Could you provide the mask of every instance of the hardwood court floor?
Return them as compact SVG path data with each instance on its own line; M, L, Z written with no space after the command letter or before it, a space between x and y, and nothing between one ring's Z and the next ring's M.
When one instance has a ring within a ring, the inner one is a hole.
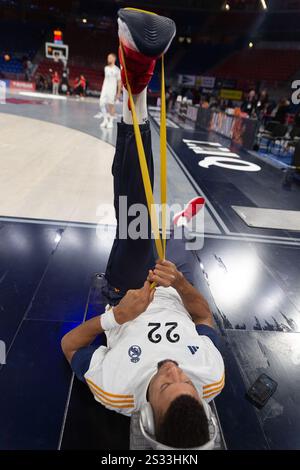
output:
M114 151L112 145L85 133L56 124L30 118L7 114L0 114L1 139L0 143L1 161L0 184L0 212L1 216L36 219L70 221L89 223L97 223L101 220L96 210L100 204L112 204L113 192L111 169ZM110 212L106 217L105 223L114 223L114 214L112 206Z

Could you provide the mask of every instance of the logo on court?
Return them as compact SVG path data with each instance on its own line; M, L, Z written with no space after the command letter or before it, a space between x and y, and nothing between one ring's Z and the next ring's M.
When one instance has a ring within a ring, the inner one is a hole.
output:
M0 365L5 365L6 363L6 346L4 342L0 340Z
M199 347L197 346L188 346L188 348L192 354L193 355L198 351Z
M198 161L198 165L203 168L210 168L211 166L215 166L230 170L252 172L256 172L261 170L260 166L254 163L241 159L239 155L236 153L218 143L214 142L202 141L197 140L183 139L183 141L191 151L203 158L203 160Z
M141 348L137 345L133 345L129 348L128 353L129 357L131 358L131 362L136 363L140 360L140 357L142 352Z

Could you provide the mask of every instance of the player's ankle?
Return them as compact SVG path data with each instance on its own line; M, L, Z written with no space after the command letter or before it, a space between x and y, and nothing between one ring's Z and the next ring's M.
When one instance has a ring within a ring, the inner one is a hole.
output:
M143 124L147 122L148 118L147 103L147 86L142 92L133 96L137 118L139 124ZM123 123L133 125L132 115L128 105L128 92L124 87L123 92Z

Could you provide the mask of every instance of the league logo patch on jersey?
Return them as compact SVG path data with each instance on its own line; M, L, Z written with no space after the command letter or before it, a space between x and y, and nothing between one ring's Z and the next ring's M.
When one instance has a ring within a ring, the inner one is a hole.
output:
M131 362L136 363L140 360L140 357L142 352L141 348L137 345L133 345L129 348L128 353L129 357L131 358Z
M188 348L193 355L196 353L199 348L198 346L188 346Z

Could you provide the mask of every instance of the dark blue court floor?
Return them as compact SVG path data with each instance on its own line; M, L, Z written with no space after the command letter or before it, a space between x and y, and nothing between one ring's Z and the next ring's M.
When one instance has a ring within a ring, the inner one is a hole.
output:
M288 190L282 185L282 172L239 150L241 158L261 165L260 173L236 172L215 167L204 169L197 164L202 157L193 155L183 142L182 138L225 142L215 135L179 129L169 129L168 140L173 157L195 186L206 194L211 212L222 233L217 235L208 234L198 258L203 273L199 278L199 287L210 303L222 340L222 347L226 369L226 386L215 402L228 449L300 449L300 241L299 232L256 229L247 227L232 210L231 205L300 210L300 188L296 185ZM103 299L92 296L96 273L104 272L114 234L113 229L96 231L96 226L42 221L3 219L0 214L0 340L5 341L7 348L7 363L0 368L0 449L127 449L129 444L129 420L105 409L95 402L88 389L74 378L60 350L60 339L70 329L104 309ZM244 398L247 389L263 371L278 382L278 390L262 410L258 410Z

